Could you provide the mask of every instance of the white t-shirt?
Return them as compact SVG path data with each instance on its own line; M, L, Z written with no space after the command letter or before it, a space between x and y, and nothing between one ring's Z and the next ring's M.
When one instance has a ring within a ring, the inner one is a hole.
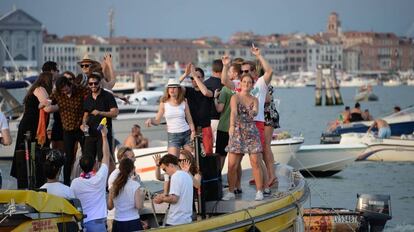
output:
M121 171L117 168L109 175L108 182L108 189L111 189L113 183L117 177L120 172ZM115 217L115 208L111 209L113 210L108 210L107 215L107 219L114 219Z
M186 120L185 109L185 101L183 101L180 105L176 106L169 104L171 103L165 102L164 105L164 116L166 120L167 126L167 131L170 133L181 133L189 130L190 128Z
M46 183L42 186L39 188L43 189L47 189L47 193L50 194L51 194L68 199L75 198L75 196L73 190L69 187L59 182L54 182L52 183Z
M70 188L74 191L75 197L79 199L82 205L83 211L88 216L84 219L84 223L92 220L106 218L107 214L106 189L106 179L108 176L108 167L106 164L102 164L96 175L88 179L80 177L74 179L71 184Z
M170 210L169 210L166 223L172 225L176 225L190 223L192 222L192 215L193 193L193 181L191 177L188 173L184 171L178 170L170 177L170 188L169 195L173 194L179 197L178 202L170 205Z
M135 207L135 192L139 189L140 185L139 183L129 178L126 184L119 194L115 199L114 197L114 206L116 209L115 213L115 217L114 219L118 221L126 221L138 219L140 218L139 214L139 210Z
M9 129L8 122L5 116L1 111L0 113L0 130ZM1 130L0 132L1 134Z
M268 87L262 75L256 82L255 81L254 88L251 90L251 94L257 98L258 100L258 113L254 119L254 121L258 121L263 122L265 121L264 116L264 108L266 97L268 91Z

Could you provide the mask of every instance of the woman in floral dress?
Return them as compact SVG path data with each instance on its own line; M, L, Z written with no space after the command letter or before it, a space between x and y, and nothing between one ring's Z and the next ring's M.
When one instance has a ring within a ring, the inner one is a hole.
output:
M241 161L245 153L249 153L250 163L251 163L253 176L255 180L257 190L255 200L263 200L263 174L260 168L260 162L263 162L261 154L262 148L258 130L255 125L254 118L258 111L258 100L253 96L250 93L253 87L253 78L248 74L244 74L241 78L241 92L232 96L230 104L231 109L229 133L229 144L225 151L229 152L228 157L228 172L229 192L224 195L223 200L235 199L234 191L237 180L237 168Z

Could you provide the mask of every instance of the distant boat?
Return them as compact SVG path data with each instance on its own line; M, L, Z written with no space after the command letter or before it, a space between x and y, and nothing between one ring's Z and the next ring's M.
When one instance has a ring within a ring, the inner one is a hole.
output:
M358 102L361 101L377 101L379 97L372 92L372 87L369 85L364 85L366 86L361 86L357 91L356 96L355 94L354 100Z
M414 161L414 139L413 134L407 135L403 135L401 140L401 137L392 137L388 139L381 139L377 138L371 134L361 133L350 133L341 135L341 140L340 144L346 145L347 144L363 144L369 146L362 152L361 152L357 158L358 161L364 160L377 161Z
M414 106L409 107L398 112L380 118L385 120L390 125L391 129L392 136L400 136L403 134L409 134L413 133L414 129ZM372 125L373 121L358 121L360 122L355 122L344 124L340 124L334 131L322 134L321 139L321 143L339 143L341 134L356 132L363 133L367 131L368 127Z
M164 92L162 91L140 91L140 92L132 94L126 95L124 96L128 99L129 103L125 103L125 102L119 99L117 99L118 108L120 113L126 113L153 112L157 112L159 107L160 99L163 96Z

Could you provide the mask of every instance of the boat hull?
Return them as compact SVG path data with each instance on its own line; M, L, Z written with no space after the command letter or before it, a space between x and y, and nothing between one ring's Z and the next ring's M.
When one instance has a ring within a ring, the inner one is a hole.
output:
M329 144L327 145L302 145L301 147L292 159L288 164L294 168L307 176L320 176L318 177L329 176L335 174L341 171L349 165L353 163L360 153L364 151L368 147L362 144L352 145Z
M142 180L154 180L154 175L155 165L152 156L156 154L160 154L162 155L167 154L167 146L158 146L160 147L155 147L140 149L135 149L133 150L136 157L135 168L136 166L136 171L140 176ZM291 158L299 148L304 141L302 137L293 138L282 140L272 141L272 145L271 148L275 159L275 163L280 163L287 164ZM243 157L241 164L242 169L251 169L250 161L248 157ZM222 174L227 174L228 170L227 158L223 167Z
M395 137L388 139L379 139L374 137L374 136L363 133L351 133L349 134L344 134L341 140L341 144L359 143L368 145L367 149L363 152L361 152L357 158L357 161L369 160L372 161L379 161L402 162L407 161L414 162L414 139L403 139Z

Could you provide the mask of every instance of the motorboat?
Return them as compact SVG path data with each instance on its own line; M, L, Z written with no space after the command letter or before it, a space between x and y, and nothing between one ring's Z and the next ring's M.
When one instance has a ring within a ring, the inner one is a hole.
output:
M391 129L391 136L400 136L404 134L410 134L414 132L414 106L411 106L398 112L390 114L381 118L385 120L389 125ZM338 125L333 131L329 132L323 133L321 137L321 143L339 143L341 139L341 135L345 133L365 133L368 129L373 123L373 121L358 121L360 122L355 122L343 124ZM372 131L376 131L375 127Z
M362 144L367 145L366 149L358 155L357 160L360 161L364 160L377 161L414 161L414 134L407 135L403 135L399 137L393 136L387 139L382 139L378 138L372 134L362 133L350 133L341 135L341 140L340 144L346 145L349 144Z
M357 91L355 95L354 100L358 102L361 101L378 101L378 96L373 93L372 91L372 87L369 85L363 85L365 86L361 86Z
M332 144L310 145L302 145L300 148L291 159L288 165L301 172L305 176L309 176L324 177L333 175L341 171L349 165L353 163L358 156L362 152L367 148L367 146L359 143L360 144Z
M302 222L302 218L297 216L303 211L303 204L309 195L309 190L303 177L299 172L294 172L287 169L283 172L279 170L278 174L279 184L272 187L272 192L271 196L267 197L262 201L254 201L255 191L254 187L249 186L248 180L251 176L251 168L247 156L243 159L248 162L242 162L242 182L243 194L232 200L226 201L221 200L223 189L221 175L219 169L220 162L218 156L206 156L202 153L196 152L200 165L200 169L203 175L201 189L198 194L197 212L202 215L191 223L177 226L169 226L161 229L164 231L225 231L246 230L250 228L257 229L261 231L302 231L297 228L303 228ZM162 191L163 183L155 179L155 172L156 167L153 159L153 155L158 154L162 155L167 153L167 146L157 147L138 149L134 149L136 173L138 173L144 186L150 194ZM141 218L145 218L147 222L151 227L155 231L161 227L158 222L162 220L168 208L168 204L154 204L149 200L144 203L145 209L140 211ZM210 179L206 176L211 175L211 171L215 173L214 178ZM280 147L281 142L275 143L275 147ZM214 160L214 162L207 163L208 160ZM291 146L289 142L285 146ZM221 173L226 174L227 170ZM289 141L297 141L293 139Z
M120 113L136 113L134 114L141 112L157 112L159 108L160 99L163 95L163 91L140 91L140 92L132 94L125 95L125 98L128 99L128 102L123 101L120 99L116 99L117 101L118 108Z

